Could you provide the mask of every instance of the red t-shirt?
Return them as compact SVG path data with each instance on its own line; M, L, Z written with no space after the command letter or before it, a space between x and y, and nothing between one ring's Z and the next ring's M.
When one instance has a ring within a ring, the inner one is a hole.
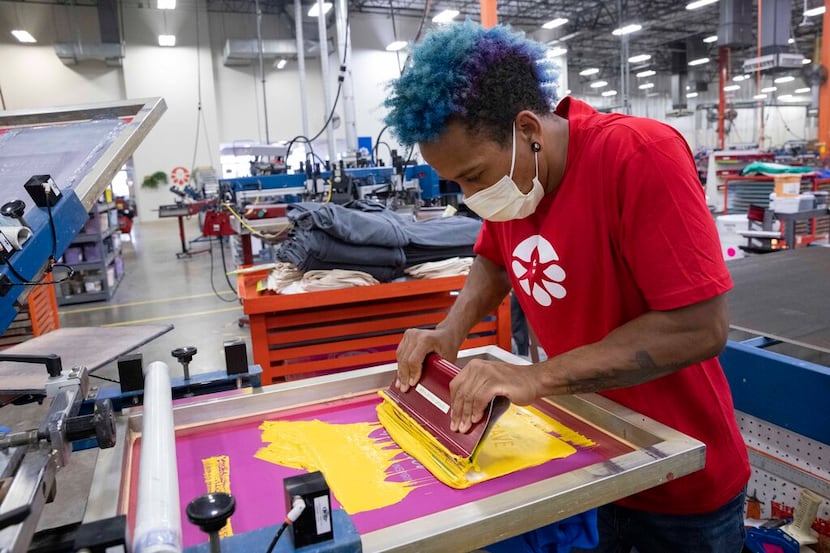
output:
M582 102L565 97L554 112L569 121L569 139L565 172L559 188L544 197L534 214L524 219L505 222L485 222L475 248L476 253L506 268L519 302L549 357L602 340L612 330L651 310L673 310L709 299L731 290L732 281L724 263L714 222L708 210L690 150L679 132L657 121L618 114L601 114ZM750 475L745 445L736 424L730 390L717 357L640 385L603 392L604 396L706 443L707 449L705 469L619 501L622 506L653 512L684 514L712 512L743 489Z

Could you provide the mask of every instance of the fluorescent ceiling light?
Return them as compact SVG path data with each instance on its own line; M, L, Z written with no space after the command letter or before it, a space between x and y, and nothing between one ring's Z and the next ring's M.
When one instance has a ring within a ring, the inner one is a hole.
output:
M408 43L405 41L394 41L386 46L386 51L393 52L399 51L406 47Z
M599 68L588 68L583 70L578 74L581 76L590 76L599 73Z
M562 56L568 52L567 48L561 47L557 47L547 51L546 57L551 58Z
M650 60L652 56L647 54L643 54L639 55L635 55L627 59L631 63L639 63L644 62Z
M795 80L795 76L783 76L778 78L774 79L773 83L779 84L791 82Z
M723 90L727 92L736 91L740 89L740 85L735 84L733 85L728 85L723 87Z
M768 93L777 91L777 87L771 86L773 87L766 87L761 89L761 92L764 93Z
M693 10L698 9L705 6L716 3L719 0L696 0L686 5L686 10Z
M707 57L703 57L705 58L699 58L688 62L688 65L691 66L703 65L704 64L709 63L710 59Z
M639 78L644 78L656 75L656 71L652 70L647 70L636 73L636 77Z
M433 23L448 23L452 21L456 17L461 13L458 10L446 9L441 12L432 18Z
M604 87L608 85L607 81L601 80L600 80L592 82L589 86L592 88L600 88Z
M285 68L287 64L287 60L284 58L282 58L278 60L278 61L275 65L276 69L280 70Z
M789 38L788 40L788 44L793 44L795 43L795 39L793 38Z
M568 88L565 92L565 94L566 96L571 94L572 91L569 89Z
M158 40L159 46L168 47L174 47L176 43L176 35L171 35L163 34L158 36Z
M805 88L800 88L795 90L794 92L797 94L811 93L811 88L807 87L803 87Z
M36 39L26 30L12 30L11 32L18 41L22 43L36 43Z
M307 13L308 17L318 17L320 13L319 12L319 5L316 1L310 8ZM323 2L323 15L327 14L331 9L333 5L329 2Z
M779 100L787 101L791 101L793 97L791 94L787 94L783 95L779 95L777 98Z
M609 90L601 93L602 96L605 97L617 96L617 91L615 90Z
M638 24L630 24L614 30L611 33L615 36L620 36L628 34L642 30L642 26Z
M543 24L542 27L545 29L554 29L562 26L570 21L566 18L557 18Z
M712 43L717 41L718 40L718 36L716 35L713 35L703 38L703 42L706 43Z
M809 9L804 11L802 15L809 17L820 15L825 13L826 7L824 6L820 6L818 7Z
M686 94L686 98L694 98L698 97L698 93L696 92L690 92Z
M807 65L812 63L812 60L808 58L804 58L802 61L803 66L804 65Z
M787 102L804 102L808 101L808 99L800 96L786 95L784 96L779 96L779 99L784 101Z
M757 94L753 96L753 99L758 100L762 100L767 98L769 96L766 94L760 93L762 94Z
M172 10L176 8L176 0L157 0L157 9L164 10Z
M741 82L750 78L748 75L735 75L732 80L735 82Z
M653 83L648 82L650 83L645 83L641 85L638 86L638 88L642 90L646 90L654 87L656 85Z

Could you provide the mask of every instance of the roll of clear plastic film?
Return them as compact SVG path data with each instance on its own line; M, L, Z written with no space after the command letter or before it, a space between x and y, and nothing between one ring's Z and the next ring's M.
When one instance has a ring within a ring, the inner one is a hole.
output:
M141 440L136 524L132 552L137 553L180 553L182 549L178 481L175 448L171 386L168 366L162 362L152 362L145 370L145 390Z

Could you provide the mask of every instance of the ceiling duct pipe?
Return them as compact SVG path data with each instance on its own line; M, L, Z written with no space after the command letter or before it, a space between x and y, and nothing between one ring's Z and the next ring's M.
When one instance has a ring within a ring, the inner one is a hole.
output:
M675 112L687 110L686 88L688 75L686 49L684 43L675 43L672 48L671 55L671 68L670 87L672 103L672 108Z
M83 61L100 61L109 66L117 67L121 66L124 53L118 16L117 0L99 0L97 7L100 35L100 42L94 43L83 43L78 36L77 42L55 42L54 47L55 53L65 65L75 65ZM74 4L73 6L73 18L75 17Z
M753 13L753 0L720 0L720 15L718 31L718 47L744 48L755 45Z

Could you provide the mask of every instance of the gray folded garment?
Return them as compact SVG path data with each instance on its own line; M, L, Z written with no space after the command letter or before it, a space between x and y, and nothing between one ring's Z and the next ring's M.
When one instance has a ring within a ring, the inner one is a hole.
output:
M461 216L437 218L405 223L403 229L409 240L408 245L426 248L449 248L469 246L474 245L482 226L479 220Z
M320 230L309 230L295 229L292 233L291 238L285 242L278 248L276 253L279 260L293 263L301 270L307 270L303 262L303 258L311 256L331 264L344 263L357 266L364 265L384 266L396 268L403 267L406 260L402 247L385 247L347 243L337 239Z
M344 242L374 246L399 247L404 246L409 239L402 227L404 220L400 215L386 209L380 204L363 200L356 200L343 206L331 203L302 202L288 205L287 218L294 223L297 228L304 230L319 229Z

